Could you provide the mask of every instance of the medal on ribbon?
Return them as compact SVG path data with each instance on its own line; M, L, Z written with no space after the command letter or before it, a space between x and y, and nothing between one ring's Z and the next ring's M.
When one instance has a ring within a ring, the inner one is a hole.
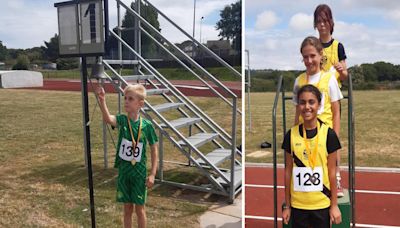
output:
M316 164L316 159L318 151L318 136L320 125L320 124L317 120L317 126L316 141L314 147L314 151L312 152L310 147L309 147L305 128L303 123L303 137L306 149L307 155L309 162L310 165L312 169L314 169ZM314 179L315 181L315 178Z
M133 151L135 151L137 150L137 146L139 142L141 134L141 132L142 120L140 116L139 118L139 122L137 138L135 141L134 135L132 129L132 125L131 127L129 116L128 118L128 123L132 140L132 145ZM131 161L131 164L134 166L137 162L134 157Z

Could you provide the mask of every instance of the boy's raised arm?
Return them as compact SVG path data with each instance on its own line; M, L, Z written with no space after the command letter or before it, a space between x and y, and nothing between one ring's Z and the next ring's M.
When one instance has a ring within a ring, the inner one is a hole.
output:
M116 118L114 115L110 115L108 108L106 104L105 97L105 92L103 88L103 87L100 86L96 88L96 94L98 95L99 101L99 106L102 113L103 119L105 122L113 126L114 127L116 127L117 123Z

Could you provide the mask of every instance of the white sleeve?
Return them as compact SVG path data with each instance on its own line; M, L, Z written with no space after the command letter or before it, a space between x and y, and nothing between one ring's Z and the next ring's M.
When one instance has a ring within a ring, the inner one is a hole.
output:
M329 95L331 99L331 102L339 101L339 100L343 99L343 96L339 87L338 84L337 80L334 74L333 73L329 81Z
M299 78L298 76L295 80L293 90L293 94L292 101L295 106L299 105L298 104L297 95L298 90L300 89L298 83L298 78Z

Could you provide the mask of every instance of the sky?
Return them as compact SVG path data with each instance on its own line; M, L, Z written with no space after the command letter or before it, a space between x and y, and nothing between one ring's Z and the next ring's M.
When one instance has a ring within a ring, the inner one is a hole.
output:
M395 64L400 64L400 1L396 0L327 0L323 1L307 0L246 0L245 5L245 48L249 50L250 56L250 68L257 69L304 70L305 67L301 60L300 45L304 38L311 35L318 37L318 33L313 27L313 13L317 5L323 3L327 4L331 7L335 24L333 37L341 42L344 46L347 57L346 63L348 67L365 63L373 63L379 61L389 62Z
M0 0L0 39L7 48L28 48L44 46L44 41L48 41L58 32L57 11L53 3L67 1L65 0ZM196 10L195 37L200 40L200 28L201 26L202 41L219 39L218 32L215 28L216 23L220 18L219 13L225 6L234 3L236 0L151 0L151 3L161 10L165 14L173 20L187 32L192 36L193 30L194 1L196 1ZM178 33L177 29L171 29L170 25L167 25L166 21L160 19L162 34L174 42L181 42L188 39ZM109 0L110 26L117 26L117 9L115 0ZM129 6L132 0L123 0L124 3ZM123 16L126 11L122 11Z

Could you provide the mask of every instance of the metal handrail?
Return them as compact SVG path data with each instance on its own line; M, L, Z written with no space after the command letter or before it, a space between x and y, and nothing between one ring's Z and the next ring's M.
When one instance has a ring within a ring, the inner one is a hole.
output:
M145 100L145 105L154 113L155 113L157 117L161 119L172 131L182 139L184 143L190 147L191 149L195 151L197 155L203 159L212 169L216 172L228 183L229 183L229 181L217 167L212 164L208 162L204 155L195 147L190 144L190 143L181 133L171 126L171 124L158 112L146 101ZM128 85L128 84L121 76L119 79L125 86ZM106 75L108 79L108 80L112 80L111 77L110 77ZM106 62L105 64L108 68L110 67ZM158 124L157 126L161 129L162 129ZM115 70L113 71L114 75L116 72L114 72ZM179 145L175 145L178 146L179 148Z
M232 109L232 130L231 135L217 124L185 96L162 75L150 64L134 49L123 40L121 36L109 29L109 32L118 39L119 49L124 45L127 48L134 54L139 61L137 62L145 69L155 75L157 80L161 82L165 86L170 89L171 94L177 99L185 104L186 108L202 119L203 123L213 131L219 134L219 137L230 146L232 151L231 156L231 173L230 177L225 176L217 167L210 163L207 159L197 148L190 144L188 140L164 118L161 114L156 111L146 102L146 105L167 126L188 146L189 150L193 151L217 174L230 186L229 195L232 201L234 199L235 191L234 187L235 163L235 154L241 154L236 147L237 113L241 114L241 112L237 107L237 97L234 93L200 65L175 45L169 41L155 28L137 12L129 7L120 0L116 0L118 8L118 16L120 5L126 9L126 11L134 15L138 22L137 28L155 41L158 46L165 48L156 38L160 38L178 53L173 54L169 50L165 50L194 75L210 88L216 95L224 100ZM176 57L179 54L198 70L206 76L225 93L226 98L212 87L209 83L202 78ZM213 176L207 175L213 184L217 186L220 191L227 192L216 180ZM189 155L185 154L197 166L203 171L203 167ZM139 25L142 24L148 29L154 33L154 36L150 34ZM114 69L113 73L121 78L121 82L125 84L127 83ZM182 146L174 142L174 143L183 153L185 151ZM118 23L118 33L121 31L120 23ZM227 98L232 98L232 104ZM230 65L225 66L234 70ZM236 71L237 75L241 75ZM156 125L161 130L160 126ZM155 121L151 119L152 123ZM141 1L139 0L139 5ZM120 57L121 60L121 52Z
M158 12L158 14L162 16L169 22L173 25L191 40L196 44L203 50L207 52L209 54L220 63L226 67L231 71L237 76L242 77L242 75L231 66L227 63L220 57L213 52L208 48L199 42L193 37L187 33L187 32L182 29L174 22L169 18L162 12L147 0L142 0L152 7Z
M129 7L124 4L121 0L116 0L117 2L123 6L126 10L126 11L131 13L132 14L142 22L146 27L150 29L156 34L160 37L172 47L177 51L187 60L194 66L208 77L214 83L222 89L233 98L233 97L237 97L236 94L235 94L218 80L195 61L191 58L174 44L167 39L155 28L145 19L142 17L136 12Z
M349 193L351 205L351 217L352 227L355 227L356 222L355 211L355 155L355 137L354 133L355 121L355 117L353 109L353 96L352 92L353 92L352 78L350 73L348 76L348 84L349 82L348 89L348 139L349 143L348 148L348 159L349 181L349 187L350 191Z
M215 123L204 113L195 105L189 100L178 90L171 84L155 69L141 56L126 43L123 39L119 37L111 30L110 29L110 33L116 37L120 42L134 53L139 59L141 63L145 64L144 67L150 67L145 70L148 70L156 74L161 79L165 80L164 84L165 83L169 85L171 90L171 94L172 93L179 99L183 99L189 103L191 103L196 110L204 115L203 118L206 119L215 124L218 129L222 130L226 134L227 134L220 126ZM220 135L221 138L227 142L231 147L233 143L223 137L223 135ZM236 129L236 125L232 127L235 129L235 132L232 132L232 137L235 137ZM218 132L221 133L214 128L210 125L208 125L214 132ZM126 81L121 77L121 81L125 83L126 85ZM105 62L106 67L110 68L110 66ZM175 129L168 125L170 123L166 123L169 127L175 130ZM114 71L116 70L112 70L114 74L119 75ZM193 110L190 110L194 113L197 113ZM180 137L184 137L182 135L178 134ZM225 179L225 175L221 178ZM191 106L186 106L190 109ZM206 124L211 124L209 123L205 121ZM163 120L165 119L161 118L159 118ZM203 158L203 160L207 160L205 159ZM212 164L211 166L214 168ZM229 182L228 180L227 183Z
M278 227L277 226L277 147L276 130L277 132L276 125L276 114L279 96L282 88L283 76L281 75L278 80L278 83L274 102L272 112L273 135L273 174L274 194L274 228Z
M188 103L188 108L194 113L200 114L208 125L213 131L218 132L220 133L220 137L227 143L231 146L231 144L230 140L234 137L236 136L236 128L234 133L233 131L231 136L223 129L217 124L209 117L196 106L193 102L188 99L166 79L150 64L126 43L121 37L117 36L117 35L114 31L110 30L110 33L116 37L121 43L131 51L140 59L140 63L145 64L142 66L147 67L147 70L154 73L159 79L160 80L161 79L163 83L167 84L171 90L171 94L172 92L178 99L183 100L184 100L187 105ZM219 131L215 130L216 127Z
M228 104L232 107L234 105L228 100L221 94L211 86L208 82L203 79L195 72L182 61L177 57L169 50L156 39L149 33L144 29L141 27L140 26L141 31L145 34L151 39L160 47L171 56L182 66L187 70L194 75L201 81L213 92L226 102ZM237 111L241 114L240 110Z

